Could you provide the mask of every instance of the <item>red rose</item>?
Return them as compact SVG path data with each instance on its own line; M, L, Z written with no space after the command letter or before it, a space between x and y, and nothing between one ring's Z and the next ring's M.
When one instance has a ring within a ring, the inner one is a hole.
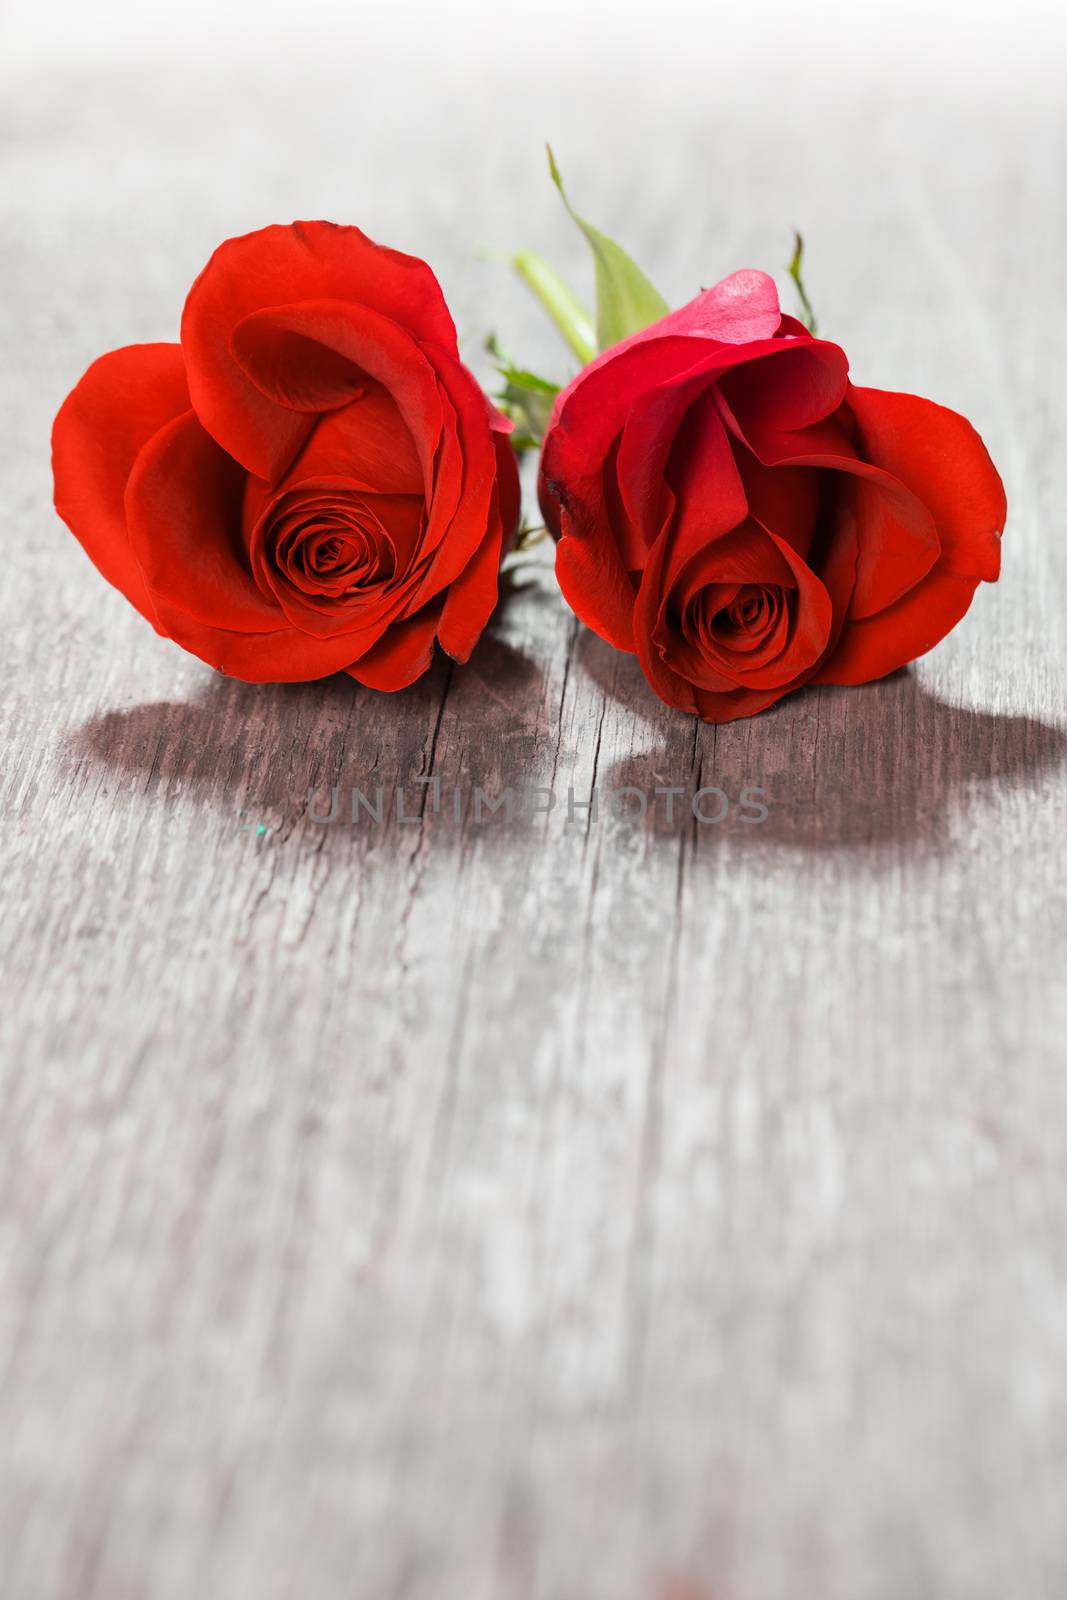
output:
M739 272L590 363L558 398L544 443L539 492L546 523L558 541L556 571L564 596L581 619L611 644L636 653L651 685L665 702L717 723L757 712L805 682L857 684L885 675L932 648L964 615L979 581L997 579L1006 506L1003 486L978 435L963 417L921 398L851 386L845 353L780 313L774 282L762 272Z
M374 688L397 690L428 667L436 640L457 660L467 659L496 602L499 564L518 521L518 478L506 421L492 409L458 356L455 331L437 280L424 262L377 245L356 228L314 222L271 227L222 244L194 285L185 304L180 343L133 346L107 354L91 367L60 409L52 435L56 507L98 568L158 630L221 671L252 681L314 679L343 669Z

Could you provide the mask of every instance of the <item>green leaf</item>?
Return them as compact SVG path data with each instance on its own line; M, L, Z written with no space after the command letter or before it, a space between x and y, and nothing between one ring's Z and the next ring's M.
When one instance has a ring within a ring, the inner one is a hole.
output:
M513 266L545 308L570 348L584 366L596 355L595 335L592 320L562 276L542 257L535 252L523 251L511 258Z
M550 174L568 212L587 239L593 256L595 271L597 307L596 331L599 348L603 350L660 319L670 310L667 303L643 273L620 246L578 215L568 200L551 147L546 145Z
M511 420L515 428L511 444L519 454L541 443L560 386L526 369L518 368L503 349L494 332L486 338L485 348L492 357L504 386L493 398L501 411Z
M504 364L497 369L509 385L555 399L560 386L527 370Z
M818 326L814 311L805 288L802 275L802 266L804 250L803 239L799 231L794 230L794 251L787 269L796 286L802 309L801 319L811 334L816 335Z

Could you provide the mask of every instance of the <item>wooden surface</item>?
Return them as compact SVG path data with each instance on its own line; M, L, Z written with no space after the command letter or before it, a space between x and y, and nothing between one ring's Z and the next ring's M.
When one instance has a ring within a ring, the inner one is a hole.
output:
M1011 76L919 82L907 72L809 89L797 59L713 78L709 54L646 80L639 49L599 76L542 52L429 62L433 38L377 64L365 37L281 63L150 51L55 65L45 50L8 69L3 115L3 876L0 1119L0 1594L12 1600L943 1600L1060 1600L1067 1591L1067 892L1065 123L1055 98ZM509 599L465 671L442 662L410 692L382 698L349 682L259 689L224 680L158 638L99 580L51 510L46 438L53 410L93 355L120 342L173 336L183 292L220 237L298 214L348 219L436 264L472 355L491 325L527 360L566 369L520 288L473 247L538 245L580 276L586 265L542 173L542 135L551 134L577 203L627 242L674 301L738 265L780 266L795 222L809 235L809 289L862 382L925 392L972 415L1008 482L1005 570L952 639L915 669L865 691L811 691L750 722L714 730L658 706L633 663L574 626L542 554L514 573ZM566 818L568 789L763 788L766 823ZM438 774L447 806L410 824L317 826L303 815L307 790L404 785ZM472 820L473 787L551 785L559 802L548 818Z

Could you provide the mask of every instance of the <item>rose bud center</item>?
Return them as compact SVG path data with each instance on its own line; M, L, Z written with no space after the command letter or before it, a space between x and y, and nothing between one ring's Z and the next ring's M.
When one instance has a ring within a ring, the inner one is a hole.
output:
M316 479L291 484L268 501L256 520L250 543L250 554L257 584L277 601L293 625L321 637L361 627L370 609L385 602L396 587L408 580L416 561L426 510L421 495L379 494L344 479Z
M372 583L389 579L395 571L395 553L387 531L366 507L355 500L351 505L332 511L284 516L271 528L267 541L278 570L306 593L330 595L349 594Z
M744 656L781 646L788 632L795 591L776 584L755 583L735 584L711 583L697 590L684 608L681 620L683 636L706 660L723 665L731 656Z

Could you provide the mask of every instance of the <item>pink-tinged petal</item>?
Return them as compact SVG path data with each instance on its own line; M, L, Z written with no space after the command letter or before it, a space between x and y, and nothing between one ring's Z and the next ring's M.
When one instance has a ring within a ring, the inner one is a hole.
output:
M740 346L773 339L779 332L782 321L776 285L770 275L755 269L743 269L705 290L681 307L604 351L585 367L579 377L584 378L615 360L624 353L658 341L679 337L701 344ZM692 361L695 353L691 348L688 360Z
M245 475L243 469L216 444L190 409L158 431L140 453L128 483L125 502L130 541L158 612L161 603L177 608L203 623L236 631L273 632L284 624L276 605L257 586L245 552L241 525Z
M431 664L441 608L439 604L432 604L414 616L394 623L376 643L346 669L350 675L366 686L374 689L393 692L407 687L423 674Z
M733 273L648 329L642 330L644 335L676 333L738 345L773 337L781 324L781 313L775 281L767 273L754 269L743 269Z
M1004 486L979 435L964 417L931 401L907 394L852 387L849 392L849 408L858 425L863 456L904 483L929 509L937 529L942 550L941 569L959 576L995 581L1000 571L1001 539L1007 512Z
M979 581L938 570L880 614L859 621L847 620L838 643L815 678L817 682L854 685L880 678L911 662L934 647L959 622L968 609Z
M252 312L309 300L339 299L364 306L407 328L416 339L430 339L455 351L455 330L435 276L425 263L374 243L358 229L321 222L300 222L287 226L273 226L223 243L212 257L190 291L182 318L182 337L192 402L206 428L229 453L256 475L273 481L289 463L307 432L307 415L285 410L249 380L233 356L230 340L235 327Z
M793 348L791 341L768 339L751 345L733 346L677 335L657 335L658 323L649 330L610 349L583 370L557 397L544 444L544 472L550 493L557 478L572 488L594 477L611 442L623 426L636 402L643 402L656 387L694 380L694 393L707 384L697 382L702 376L708 381L736 366L768 354L779 357Z
M546 438L562 427L568 433L566 413L573 396L580 390L586 390L579 426L599 437L601 456L633 405L658 384L675 380L684 374L728 368L771 352L778 354L793 347L797 340L775 338L781 319L776 286L767 273L744 269L703 292L686 305L599 354L557 396ZM590 438L575 438L575 452L588 454ZM805 335L805 345L813 342Z
M97 568L149 621L156 625L152 604L128 535L124 499L127 483L137 455L158 430L190 406L181 349L177 344L151 344L126 347L109 353L93 363L61 407L54 424L52 442L56 509Z

